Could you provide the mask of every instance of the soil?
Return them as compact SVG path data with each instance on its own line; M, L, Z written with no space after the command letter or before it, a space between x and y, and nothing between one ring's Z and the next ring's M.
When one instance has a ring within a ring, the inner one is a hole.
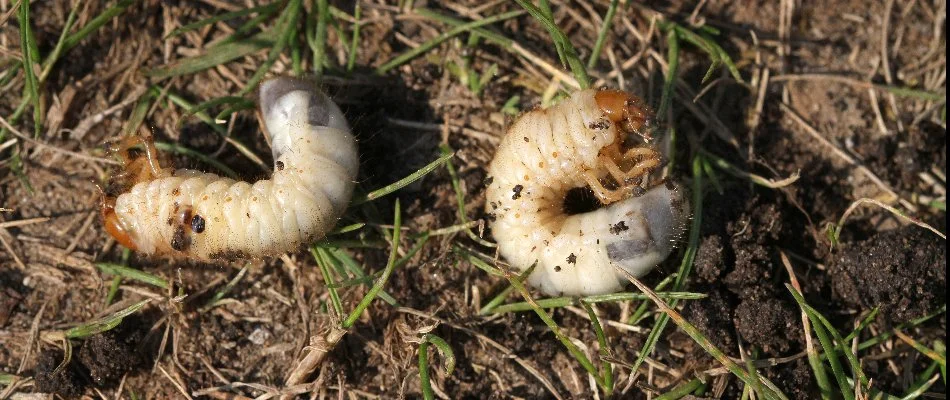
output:
M903 228L876 234L869 239L850 244L837 255L830 268L834 293L845 304L866 309L879 307L881 318L893 324L904 323L933 312L946 302L946 261L946 242L918 229Z
M50 349L44 351L38 355L34 373L35 391L43 393L51 393L68 398L77 397L84 393L88 380L88 376L74 360L70 360L63 368L59 368L65 358L65 352L58 350Z
M703 83L710 60L700 48L682 41L679 71L682 87L669 116L660 116L661 128L676 127L675 154L669 161L671 178L687 189L695 182L690 163L698 156L733 166L704 168L699 242L683 291L704 294L703 299L679 301L677 310L729 357L775 361L759 371L795 400L819 395L807 358L801 310L787 286L795 277L807 302L846 335L876 306L880 313L857 337L863 341L924 316L937 315L901 331L929 348L946 339L946 241L875 206L861 206L848 219L834 245L826 233L856 199L873 197L945 232L946 123L944 117L946 56L945 1L881 2L834 0L819 8L794 2L724 0L701 2L638 2L618 12L598 64L589 71L597 86L623 87L659 105L667 52L665 33L651 30L655 18L698 30L701 24L719 31L714 39L734 59L744 82L735 82L722 67ZM209 264L127 253L107 235L98 215L100 191L119 171L108 160L108 145L120 137L141 93L151 87L195 104L240 93L267 59L269 47L218 66L165 79L150 77L148 72L207 52L242 25L246 16L166 37L174 28L240 8L223 2L139 1L64 54L42 86L43 128L33 140L0 145L0 377L14 376L0 397L33 392L113 398L254 398L283 390L289 373L339 319L315 259L307 250L272 259L243 259ZM372 278L337 277L341 305L351 311L387 262L395 201L400 201L404 233L398 257L406 256L423 232L459 225L459 211L476 223L485 221L485 170L503 133L517 114L501 111L508 105L525 112L547 100L553 69L564 72L547 30L527 14L495 24L489 29L519 44L516 51L483 39L470 48L467 34L446 41L381 76L374 69L451 28L391 2L361 1L362 23L352 72L346 69L353 21L342 16L328 29L325 89L344 111L358 138L361 161L358 191L364 193L403 178L440 156L443 146L456 151L452 164L464 197L461 211L450 173L443 166L389 196L351 208L339 225L366 223L361 229L336 236L347 255ZM484 316L478 311L510 284L486 273L459 255L465 251L495 254L462 231L433 237L394 271L383 290L396 304L375 300L307 381L299 397L420 398L418 343L427 333L443 338L455 354L455 370L448 375L444 356L430 347L432 383L440 397L465 399L592 398L596 390L587 373L533 311ZM617 381L614 398L648 398L722 365L671 323L639 372L629 371L659 314L651 303L635 327L625 323L642 302L597 303ZM272 158L252 110L239 111L226 123L228 139L178 106L165 102L149 107L139 133L195 150L228 166L246 181L267 177ZM891 337L858 353L860 363L878 388L900 396L931 363L899 338ZM0 117L10 120L24 90L24 74L5 75L21 58L16 2L0 2ZM586 62L610 1L552 2L554 18ZM52 1L31 7L31 23L41 56L53 51L72 2ZM109 331L71 341L73 355L63 369L64 344L47 336L104 317L147 298L151 303ZM595 362L600 346L586 311L578 306L550 310L555 323ZM517 9L517 4L452 1L416 4L466 21ZM108 304L113 278L95 266L99 262L127 265L167 280L170 290L125 278ZM714 375L701 398L739 398L744 385L732 375ZM653 287L678 270L687 245L685 235L678 251L642 280ZM597 207L588 188L577 188L565 204L565 213L583 213ZM303 71L312 71L312 51L302 34L312 28L301 20L297 45ZM480 94L454 71L469 60L471 69L488 77ZM942 94L936 101L869 88L872 83ZM80 6L76 25L85 26L108 5L94 2ZM267 75L293 74L294 53L285 50ZM753 183L743 172L775 180L797 175L795 182L773 188ZM180 167L210 169L195 157L172 153L168 161ZM26 136L33 132L32 106L13 125ZM13 173L12 151L19 152L31 190ZM795 4L786 36L779 21L785 3ZM260 166L228 142L238 141L264 163ZM480 224L472 232L490 241L492 232ZM935 396L946 395L940 379L928 391ZM354 14L351 3L333 2L343 13ZM318 10L306 3L302 14L312 20ZM219 105L206 110L212 117L226 108ZM277 20L273 15L261 25L268 30ZM507 303L524 300L514 292Z

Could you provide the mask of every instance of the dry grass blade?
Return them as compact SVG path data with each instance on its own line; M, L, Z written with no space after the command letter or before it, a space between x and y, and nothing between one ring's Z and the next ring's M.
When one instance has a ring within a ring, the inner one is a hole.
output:
M104 164L113 165L119 165L120 163L114 160L107 159L88 155L67 150L38 141L23 134L10 125L7 120L0 116L0 124L4 128L11 132L20 139L37 147L43 149L75 158L87 161Z
M873 172L854 158L842 150L832 143L819 132L804 120L804 118L784 102L779 102L780 107L813 138L826 147L834 154L862 173L883 191L909 209L916 210L916 207L911 203L903 199L887 184Z
M731 164L727 161L701 148L700 152L705 157L711 159L713 164L717 167L736 177L749 180L759 185L772 189L777 189L789 186L797 182L800 177L800 172L798 171L785 178L777 180L770 178L766 178L760 175L745 171Z
M0 229L23 226L32 224L45 222L49 221L50 217L38 217L36 218L32 218L20 220L8 221L0 222Z
M322 363L325 359L327 354L332 351L366 309L380 294L384 286L396 265L396 260L400 240L401 222L402 215L398 199L395 205L395 211L393 225L393 233L389 258L386 266L377 280L360 302L340 324L331 326L326 332L311 338L311 344L303 350L307 353L294 367L288 375L285 381L285 387L291 387L305 382ZM291 395L283 395L281 399L289 399ZM323 276L330 277L329 273Z
M382 65L376 68L375 72L381 75L407 62L433 48L439 44L461 33L498 22L514 18L524 14L524 11L513 11L476 21L469 22L456 26L445 33L407 52L388 61Z
M666 314L698 344L708 353L736 376L748 385L757 386L764 384L757 373L751 373L737 364L714 345L694 326L687 321L679 313L674 310L653 291L634 276L619 266L615 266L615 270L621 273L656 304L660 311ZM759 394L766 399L787 399L784 395L771 389L767 384Z
M771 78L773 82L815 81L823 81L840 83L864 89L870 89L879 90L900 96L932 101L938 101L945 100L947 94L936 93L924 90L910 88L876 84L860 80L845 76L826 74L797 74L793 75L778 75Z
M333 326L323 333L316 336L311 337L311 342L304 350L306 355L295 364L285 381L284 387L291 387L305 382L322 363L329 352L333 350L347 332L345 329ZM280 399L288 399L293 398L291 395L284 395Z
M906 343L922 354L943 366L946 366L946 358L942 355L918 342L900 330L895 329L894 334L902 341Z
M862 198L853 202L842 215L837 224L829 226L829 232L832 246L836 245L840 236L841 230L849 217L858 207L864 204L871 204L882 208L889 212L896 217L906 222L919 226L932 232L946 241L946 235L930 225L918 219L908 216L899 210L880 201L868 198Z

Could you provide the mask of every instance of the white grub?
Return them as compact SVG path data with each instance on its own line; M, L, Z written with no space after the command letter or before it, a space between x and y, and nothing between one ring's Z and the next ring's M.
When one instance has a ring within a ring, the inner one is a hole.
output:
M229 259L278 255L324 237L334 226L349 204L358 168L357 144L340 109L310 81L286 77L279 77L263 82L259 89L259 106L266 136L272 148L275 167L272 177L251 183L193 170L158 167L154 146L145 138L146 155L135 160L125 155L127 174L134 174L137 168L146 172L130 190L114 199L114 206L104 201L103 212L107 230L125 246L146 254L168 254L202 260Z
M547 109L537 109L522 114L510 127L488 169L487 211L493 218L491 229L501 255L515 268L525 270L538 263L527 281L546 294L579 296L612 293L623 289L627 281L613 266L618 265L635 276L643 276L666 258L676 246L689 215L688 205L683 192L670 181L651 182L650 173L662 166L662 155L651 147L652 111L636 97L618 90L583 90ZM603 206L593 211L571 215L565 212L565 199L571 189L590 187Z

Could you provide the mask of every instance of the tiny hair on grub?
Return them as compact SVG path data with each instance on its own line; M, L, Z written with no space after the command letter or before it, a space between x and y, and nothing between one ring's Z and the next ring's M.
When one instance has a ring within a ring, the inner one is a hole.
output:
M665 259L675 247L689 217L688 201L682 190L671 180L651 181L650 175L663 166L663 156L653 143L653 111L638 97L620 90L589 89L576 92L556 105L523 113L511 126L501 141L488 170L491 181L486 184L486 209L493 217L490 224L500 254L513 266L523 270L538 262L527 281L546 294L580 296L610 293L622 290L628 280L612 267L618 265L637 277L644 275ZM579 188L591 191L601 205L595 210L572 214L566 211L569 194Z
M280 255L324 237L337 223L350 201L359 165L356 141L339 107L310 80L278 76L263 82L258 91L260 117L265 138L272 149L275 167L271 177L253 182L246 182L190 169L174 169L160 164L159 155L150 137L125 137L115 150L125 167L119 178L129 183L128 189L116 196L104 196L100 209L106 231L125 247L146 254L164 254L185 257L203 261ZM140 145L145 149L141 152L131 152L131 148Z

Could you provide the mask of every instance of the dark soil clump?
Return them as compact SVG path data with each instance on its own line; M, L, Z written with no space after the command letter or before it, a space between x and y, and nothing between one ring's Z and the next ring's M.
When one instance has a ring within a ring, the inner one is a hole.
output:
M701 331L720 349L733 349L737 348L732 318L732 311L735 307L732 294L720 289L706 292L708 297L701 299L687 302L683 310L683 316Z
M830 268L835 296L847 304L865 309L880 307L880 314L883 319L896 324L926 315L946 303L946 242L931 233L916 226L908 226L903 228L876 234L867 240L843 246Z
M799 348L803 338L796 306L782 283L788 281L777 260L776 249L787 245L781 242L787 231L802 232L796 227L789 229L787 221L795 221L797 214L788 211L787 203L779 199L769 199L734 189L732 196L711 194L707 198L707 206L710 210L705 228L710 233L701 240L695 262L697 281L711 287L708 299L688 303L685 312L688 318L714 339L735 331L747 342L759 347L767 354L777 356ZM734 345L722 347L729 353L739 348ZM719 320L718 327L710 327L708 323L713 319ZM729 297L733 299L727 307L724 299ZM713 304L719 304L724 310L716 310ZM709 313L722 314L711 318ZM704 309L701 314L696 308Z
M742 301L735 310L736 318L736 327L744 340L759 346L766 352L770 354L782 354L791 349L791 342L796 338L802 337L801 320L791 305L786 302L773 298L756 301Z
M84 391L86 384L81 368L73 358L66 366L57 372L57 368L65 358L65 354L59 350L45 350L39 355L34 377L35 383L34 389L38 392L56 394L66 398L74 398L80 396Z
M773 369L766 370L766 377L776 384L790 399L811 399L818 398L819 394L810 367L805 359L800 359L790 363L783 368Z
M132 329L119 329L107 331L101 334L95 335L86 340L79 352L79 361L89 370L89 374L95 384L100 386L118 383L123 375L134 370L142 364L142 360L136 348L141 336L138 332L130 332Z
M61 350L47 350L41 353L35 371L36 391L46 393L54 393L67 398L76 397L82 394L86 386L90 384L100 387L112 387L118 384L123 376L140 368L145 360L139 349L139 345L142 340L144 332L139 318L129 317L124 323L111 330L91 336L83 341L82 346L75 352L67 365L59 371L55 371L65 357Z

